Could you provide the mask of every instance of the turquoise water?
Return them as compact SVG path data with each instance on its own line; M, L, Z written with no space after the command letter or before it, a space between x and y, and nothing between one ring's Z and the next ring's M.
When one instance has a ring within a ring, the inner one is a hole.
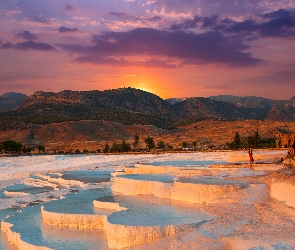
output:
M171 175L161 174L136 174L132 175L120 175L115 178L125 178L137 180L157 181L165 183L173 183L175 176Z
M13 246L9 246L9 242L7 242L7 239L5 234L1 231L0 234L0 249L7 249L12 250ZM0 210L0 221L1 221L6 218L7 215L13 215L15 212L16 214L17 208L12 208L8 209Z
M161 166L181 166L208 166L214 164L226 164L227 162L219 160L212 160L208 161L171 161L153 162L148 164L148 165Z
M5 188L5 190L15 192L22 192L31 194L35 194L39 193L48 192L53 190L53 188L48 186L49 187L37 187L31 186L24 184L15 184L10 186L9 186Z
M47 211L60 213L79 214L94 214L93 201L94 200L101 197L113 195L112 190L108 188L102 188L100 189L96 189L81 191L80 192L67 194L64 199L55 200L44 204L44 209Z
M62 172L62 178L66 180L77 180L86 183L98 183L110 181L112 176L111 175L111 171L91 170L85 170L83 171L70 171Z
M101 230L93 230L61 228L53 226L49 226L42 222L40 210L40 205L32 207L28 207L23 209L21 213L17 213L13 216L5 220L14 224L14 225L11 229L16 232L20 233L23 240L29 243L39 246L46 246L50 248L58 250L69 249L75 250L86 249L107 249L107 241L104 232Z
M116 202L122 206L128 208L128 209L109 215L108 219L111 223L116 224L128 225L133 226L155 226L172 225L192 224L197 223L203 220L209 220L214 218L210 216L201 212L198 205L186 203L186 202L173 201L168 199L157 198L151 195L147 195L125 196L121 196L107 197L103 197L97 200L103 201Z
M46 211L75 214L94 214L101 213L110 214L109 219L110 223L137 226L176 225L198 223L199 221L212 219L212 217L202 213L199 209L197 205L184 202L172 201L169 199L164 199L156 198L150 195L124 196L114 196L110 188L104 188L85 190L82 189L94 188L96 183L108 182L112 179L111 171L93 170L69 171L62 172L61 178L68 180L76 180L89 184L85 187L79 187L75 190L67 189L62 192L69 192L64 199L52 200L46 203L42 204ZM36 187L23 184L15 184L0 190L0 201L15 200L15 208L0 210L0 220L4 219L8 214L10 217L4 220L13 224L12 230L21 234L23 240L36 245L46 246L55 249L108 249L105 234L103 230L95 229L79 229L61 228L43 223L40 212L41 200L37 200L37 197L45 197L49 198L59 197L59 190L55 190L51 187ZM139 180L143 180L158 181L166 183L173 183L175 176L167 174L145 175L128 175L116 176L119 178L127 178ZM170 165L182 167L194 167L205 166L217 163L225 163L214 161L166 161L152 163L156 166L161 166ZM93 208L93 202L95 200L116 202L129 209L111 214L110 211L104 211ZM4 190L29 193L32 197L29 201L23 198L7 197L4 194ZM4 239L0 237L0 249L9 249ZM53 178L59 178L59 173L53 173L47 175ZM35 176L31 176L31 178L38 180L41 177ZM28 205L20 211L20 205Z
M176 181L178 182L187 183L199 184L214 185L235 185L239 186L243 188L247 186L248 186L248 182L236 180L227 180L215 178L210 177L204 178L206 177L196 177L194 178L180 178Z

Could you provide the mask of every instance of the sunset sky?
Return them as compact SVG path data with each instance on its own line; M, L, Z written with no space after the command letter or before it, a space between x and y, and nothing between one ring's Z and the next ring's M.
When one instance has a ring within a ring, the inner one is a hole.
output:
M295 95L295 0L96 0L0 0L0 95L6 92L19 92L30 95L39 90L43 91L58 92L64 90L101 90L125 87L133 87L154 93L163 98L178 97L190 97L219 95L260 96L273 99L288 99Z

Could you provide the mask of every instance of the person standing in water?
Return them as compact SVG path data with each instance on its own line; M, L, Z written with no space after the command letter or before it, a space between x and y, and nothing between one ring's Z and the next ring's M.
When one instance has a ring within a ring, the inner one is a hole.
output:
M250 164L251 166L254 161L252 149L252 147L253 146L249 145L249 150L248 151L250 160Z

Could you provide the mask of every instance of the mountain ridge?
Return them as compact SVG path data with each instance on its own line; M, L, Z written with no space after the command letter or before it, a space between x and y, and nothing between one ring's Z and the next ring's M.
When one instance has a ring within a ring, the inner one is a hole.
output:
M20 104L21 104L23 100L25 100L28 96L24 94L20 93L12 92L8 92L3 94L0 96L0 112L7 111L8 111L14 108Z
M194 97L181 99L177 102L177 97L173 99L174 104L154 94L138 89L128 87L110 90L98 91L99 90L85 91L77 91L65 90L57 93L38 91L23 100L8 111L0 112L0 124L1 128L9 127L12 121L16 121L39 124L48 124L54 122L63 122L83 120L106 120L114 122L118 122L127 125L137 124L152 125L167 129L182 125L189 124L198 120L205 119L234 120L244 120L248 119L276 121L295 121L295 116L294 97L288 100L272 100L267 98L250 96L242 97L228 95L214 96L208 98L202 97Z

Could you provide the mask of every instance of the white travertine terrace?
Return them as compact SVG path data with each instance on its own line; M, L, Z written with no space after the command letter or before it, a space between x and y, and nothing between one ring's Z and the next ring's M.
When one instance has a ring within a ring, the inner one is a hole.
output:
M115 192L119 192L125 195L131 195L150 194L156 197L161 198L167 198L175 200L184 201L192 203L197 203L201 204L205 203L214 202L214 200L219 198L224 197L228 194L239 191L243 188L239 184L227 184L227 181L223 184L214 184L214 181L212 179L212 184L206 183L190 183L174 181L174 183L165 183L157 181L147 180L138 180L121 177L114 177L114 183L111 189Z
M132 226L124 225L112 224L108 222L106 228L106 232L108 243L109 248L115 248L119 249L133 246L143 244L165 237L173 235L177 233L189 230L196 227L200 225L205 222L201 222L188 225L172 225L150 226Z
M53 212L45 211L43 207L41 207L41 212L43 221L48 224L53 225L66 227L70 227L91 228L105 228L105 225L107 217L106 215L84 214L77 214L57 213Z
M65 227L94 228L101 228L105 230L107 238L109 248L114 248L119 249L136 245L143 244L153 241L157 239L165 237L194 228L204 223L206 221L197 221L196 223L179 225L169 225L147 226L135 226L115 224L109 222L106 215L98 216L99 215L81 214L68 214L51 212L45 211L43 207L41 207L41 212L43 220L46 224L61 226ZM110 206L110 202L102 202L94 201L94 205L100 207L104 206L108 209L113 209L118 211L125 210L116 203ZM101 203L105 203L104 205Z
M295 185L294 183L278 181L274 181L270 186L270 193L272 197L280 201L281 201L285 202L287 206L295 208Z
M191 178L193 181L178 180L173 182L162 182L158 179L144 180L126 178L121 171L113 175L114 179L112 190L127 195L151 194L159 198L166 198L198 204L206 203L205 207L200 205L205 213L214 216L214 221L210 222L208 220L198 221L192 224L145 226L138 226L117 224L109 217L110 212L119 212L127 209L114 202L93 201L93 206L98 209L103 215L93 214L73 214L49 212L42 207L41 212L43 220L46 224L72 228L86 228L96 230L97 234L105 235L109 248L119 249L123 248L138 249L205 249L200 246L212 249L248 249L252 248L277 249L294 249L295 243L293 230L295 218L287 218L287 212L292 212L295 207L295 186L291 180L279 179L271 180L267 173L282 169L283 165L262 163L249 167L247 152L228 152L228 158L222 158L228 162L239 161L246 161L242 164L213 165L209 167L179 166L155 166L144 164L135 164L137 167L125 167L125 174L171 174L187 179ZM10 222L1 221L1 230L6 234L9 241L20 249L47 250L51 249L44 246L35 246L23 241L20 234L14 231ZM46 177L38 183L33 178L29 178L27 184L34 186L51 186L57 189L59 185L68 187L76 185L80 187L82 183L67 181L57 178ZM259 160L264 160L283 155L278 153L272 154L262 154L254 152L255 163ZM239 184L240 179L245 177L253 184ZM206 182L197 181L205 176ZM219 181L214 181L214 177L222 177ZM238 181L225 181L229 177ZM8 191L6 195L12 195L14 191ZM191 230L201 225L200 230ZM272 198L283 202L273 202ZM185 231L185 234L172 235ZM150 243L145 246L137 246L146 243ZM211 178L212 182L206 181ZM168 239L163 238L170 235ZM282 227L278 226L282 222Z
M1 223L1 229L3 233L6 233L8 240L13 244L17 246L19 250L29 250L27 249L34 250L53 250L53 249L43 246L37 246L26 242L21 239L21 235L18 233L12 231L11 228L13 225L13 224L3 221Z
M123 207L121 207L118 203L108 202L104 202L96 200L94 200L93 203L94 207L97 208L108 209L118 211L127 210L127 208Z
M82 187L88 185L80 181L74 180L66 180L60 177L56 178L44 175L39 175L38 178L39 176L42 180L41 181L37 179L29 179L29 181L33 182L30 184L34 184L35 183L41 185L39 184L46 186L51 186L56 188L57 186L61 186L65 188L76 187ZM43 183L42 181L43 179Z
M53 189L57 189L59 185L55 183L51 183L47 180L31 178L26 178L24 182L24 184L31 186L38 187L52 187Z
M125 178L115 177L112 189L115 192L123 193L125 195L134 195L147 194L151 194L159 198L170 198L171 194L171 189L173 185L173 183L165 183L157 181L139 180L130 179Z
M170 174L190 176L217 176L225 174L230 175L238 175L245 176L245 171L249 175L255 175L254 171L249 170L249 164L242 164L238 165L228 164L224 165L218 164L214 164L208 167L187 167L165 166L156 166L144 164L134 164L138 167L125 167L124 170L126 175L133 174ZM275 167L276 170L282 167ZM254 165L253 168L257 168Z
M29 194L30 193L22 192L18 192L5 190L4 193L5 196L28 196Z
M221 197L225 197L228 193L240 191L241 189L242 188L237 185L211 185L205 184L191 183L175 182L171 192L171 199L193 203L200 203L198 204L214 202L214 200L215 200Z

